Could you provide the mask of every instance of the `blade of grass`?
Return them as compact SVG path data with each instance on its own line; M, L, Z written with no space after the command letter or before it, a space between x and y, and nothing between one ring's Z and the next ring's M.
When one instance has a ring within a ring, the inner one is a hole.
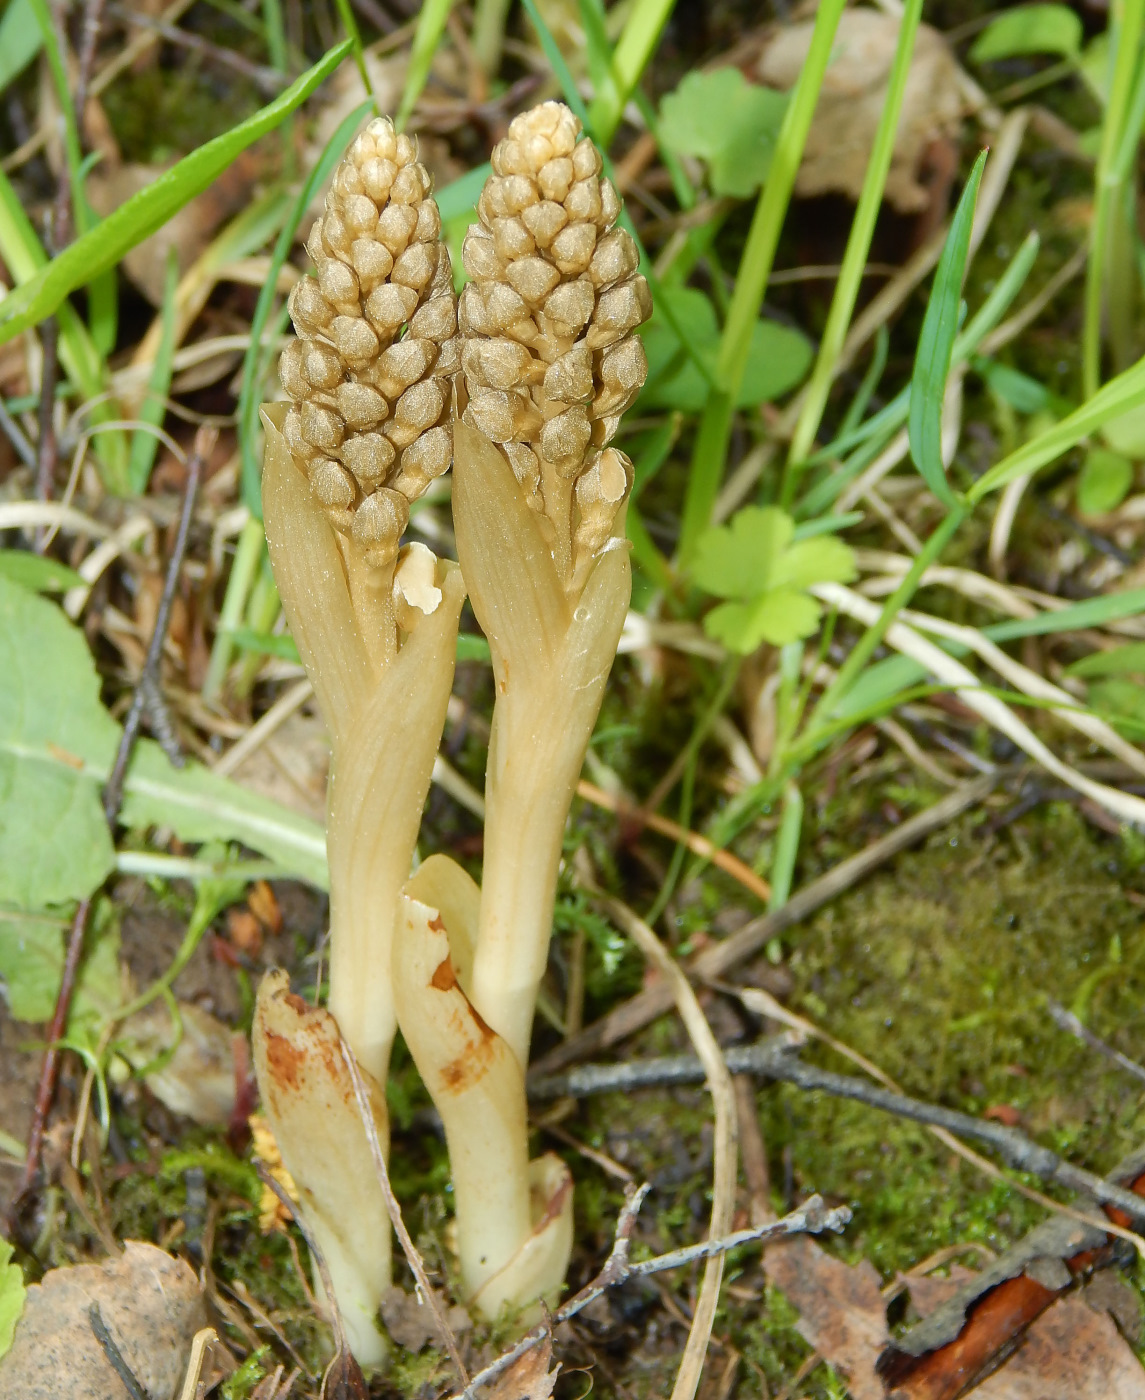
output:
M271 65L279 72L286 73L288 69L288 61L285 28L282 10L279 0L262 0L263 25L267 50Z
M7 177L0 170L0 254L18 286L26 283L48 264L48 258L36 233ZM71 382L84 400L95 399L104 392L106 367L85 326L70 303L62 303L57 310L59 329L59 356ZM125 436L116 430L100 433L95 443L95 451L102 465L105 484L114 494L123 495L127 490L127 449ZM91 412L92 423L112 422L120 415L114 403L101 402Z
M238 414L242 458L241 473L243 500L254 516L261 518L260 473L257 446L259 436L258 413L268 354L262 341L275 299L279 271L288 257L299 225L316 192L326 181L357 128L372 108L372 102L365 102L353 110L338 126L300 190L280 231L272 253L268 273L261 289L252 320L250 342L244 358Z
M844 436L855 429L862 421L885 369L889 350L889 334L884 324L876 334L871 361L840 425L840 435Z
M1101 331L1102 311L1106 293L1106 265L1111 236L1111 222L1116 217L1122 184L1117 177L1118 158L1125 134L1134 76L1137 68L1145 13L1145 0L1123 0L1118 18L1118 7L1111 8L1111 45L1114 55L1113 79L1102 122L1101 141L1095 175L1094 213L1089 236L1090 255L1086 270L1082 348L1082 386L1085 399L1092 399L1101 385ZM1132 136L1135 142L1139 136L1139 131Z
M749 356L752 330L757 320L795 181L845 0L823 0L818 9L809 51L785 112L768 178L758 200L737 276L729 313L723 330L716 369L716 384L708 400L697 433L683 511L679 551L681 565L689 563L699 538L708 525L723 475L736 400Z
M428 79L433 57L440 42L453 6L453 0L423 0L411 50L405 85L395 123L399 131L404 128Z
M636 0L612 55L610 65L613 81L607 90L596 92L591 109L592 125L601 148L607 148L621 120L625 106L640 80L655 50L673 7L673 0Z
M353 46L354 59L375 115L380 115L376 96L366 64L364 46L350 0L334 0L345 31Z
M1103 386L1081 407L1005 457L976 481L966 495L972 505L1012 481L1035 473L1115 418L1145 404L1145 357Z
M884 107L880 119L817 357L790 446L780 501L788 509L795 493L799 472L819 429L840 354L860 288L891 162L922 9L922 0L907 0L900 23L898 40Z
M265 548L265 540L261 518L252 517L243 528L238 540L206 676L202 688L202 699L209 703L218 698L223 686L233 649L233 633L239 629L249 594Z
M30 0L10 0L0 22L0 91L4 90L36 56L42 45L42 37L37 25Z
M948 507L955 501L942 458L942 412L959 319L962 283L965 276L975 204L987 154L984 150L978 157L956 209L935 276L919 340L911 383L908 430L912 459L932 493Z
M352 46L348 40L334 48L271 103L228 132L198 148L117 209L90 232L83 235L0 303L0 344L52 314L72 291L90 281L94 274L116 264L129 251L154 232L207 186L250 144L280 124L337 68Z
M786 904L791 892L803 821L804 801L799 786L793 781L788 781L784 787L782 811L776 839L771 870L769 876L772 894L768 906L769 913Z
M168 251L163 302L161 313L162 335L157 355L149 378L147 394L138 412L138 418L143 423L161 427L166 413L166 404L171 382L175 347L176 315L175 297L178 285L178 261L173 248ZM139 429L133 436L128 467L128 480L132 493L140 495L145 494L153 466L158 444L157 436Z

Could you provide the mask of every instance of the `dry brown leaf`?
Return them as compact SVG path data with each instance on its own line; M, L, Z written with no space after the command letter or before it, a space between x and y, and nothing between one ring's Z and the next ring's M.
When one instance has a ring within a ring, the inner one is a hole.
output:
M320 718L307 712L297 712L287 718L270 739L238 766L232 775L242 786L319 822L324 822L326 813L326 792L330 761L330 750L325 728Z
M546 1336L543 1342L532 1348L516 1361L498 1380L488 1395L488 1400L550 1400L560 1368L560 1363L550 1371L549 1366L552 1354L551 1336Z
M801 1336L845 1378L852 1400L884 1400L885 1388L875 1372L876 1359L889 1339L879 1274L866 1259L853 1268L829 1255L811 1239L799 1237L769 1247L764 1257L764 1270L769 1282L780 1289L801 1315L796 1326Z
M205 1126L227 1126L234 1110L236 1091L234 1031L198 1005L180 1000L178 1007L182 1024L182 1035L171 1059L160 1069L146 1076L147 1088L171 1111L188 1117ZM171 1048L177 1032L166 1005L158 1001L124 1022L117 1038L125 1057L137 1071Z
M208 188L167 221L157 232L127 253L122 263L127 275L154 307L162 305L168 249L175 249L180 276L187 271L224 220L250 202L251 187L259 171L259 156L249 151L243 154ZM86 186L94 211L102 217L108 215L136 193L154 183L164 168L139 164L125 164L109 171L98 167L89 175Z
M383 1295L380 1306L382 1319L391 1338L401 1347L412 1352L419 1352L430 1342L441 1343L430 1308L419 1303L417 1297L394 1285ZM458 1305L451 1308L443 1306L447 1324L456 1336L472 1326L471 1320L465 1308Z
M839 22L832 59L825 76L796 184L796 192L803 197L841 191L857 201L885 100L900 27L899 18L870 9L848 9ZM927 207L931 196L918 177L933 142L958 138L962 109L957 64L942 35L925 24L919 27L884 197L900 212L915 213ZM807 59L813 25L810 21L781 28L759 59L756 76L764 85L786 91L793 87Z
M969 1393L976 1400L1145 1400L1145 1371L1107 1312L1097 1313L1078 1296L1072 1294L1058 1300L1032 1324L1015 1354ZM912 1304L924 1316L933 1311L973 1275L971 1271L956 1265L947 1277L908 1278Z
M128 1241L123 1255L98 1265L86 1264L49 1271L41 1284L30 1287L11 1350L0 1362L0 1394L9 1400L123 1400L125 1389L92 1331L89 1309L96 1303L112 1339L151 1400L170 1400L178 1394L195 1332L207 1324L199 1283L189 1264L148 1243Z

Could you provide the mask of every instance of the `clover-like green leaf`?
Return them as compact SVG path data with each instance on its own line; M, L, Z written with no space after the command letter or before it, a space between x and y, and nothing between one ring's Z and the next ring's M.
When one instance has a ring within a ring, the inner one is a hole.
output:
M713 193L743 198L752 195L766 180L788 99L787 95L747 82L739 69L728 66L705 72L690 72L675 90L664 98L661 105L661 137L673 151L703 158L708 164Z
M852 551L844 542L827 533L796 541L793 519L778 507L750 507L740 510L727 525L711 528L699 540L692 573L694 581L712 595L727 600L710 611L703 621L708 634L732 650L746 655L764 642L778 647L811 635L818 627L822 607L808 591L815 583L850 581L856 572Z

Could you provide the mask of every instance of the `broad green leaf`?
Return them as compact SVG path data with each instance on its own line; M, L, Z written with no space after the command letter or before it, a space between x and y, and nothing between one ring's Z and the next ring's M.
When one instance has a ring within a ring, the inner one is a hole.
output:
M762 593L771 586L778 560L791 541L795 522L778 507L747 507L737 512L728 525L709 529L699 541L692 572L695 583L717 597L747 599Z
M661 309L659 316L654 309L653 317L641 332L649 362L649 379L638 400L642 409L666 408L694 414L702 411L710 393L710 385L692 359ZM758 320L752 330L750 357L735 404L739 408L751 408L781 397L799 384L808 372L813 356L813 346L800 332L767 320ZM657 306L666 301L676 326L687 341L692 353L707 367L710 378L715 376L720 337L715 312L704 293L688 288L662 288Z
M1145 405L1141 405L1107 422L1102 430L1101 435L1106 445L1114 451L1128 457L1138 459L1145 458Z
M962 284L965 273L976 199L987 154L984 150L979 156L957 206L937 270L922 327L911 384L908 425L909 442L913 461L934 495L945 504L953 504L954 497L945 475L941 447L943 401L958 324Z
M851 582L857 574L853 552L846 543L833 536L827 535L794 543L777 562L773 574L774 586L789 585L796 588L807 588L814 584L824 582Z
M110 770L120 730L100 702L100 684L82 632L71 625L57 607L7 579L0 578L0 743L0 901L25 909L38 909L83 898L100 885L112 868L115 855L100 802L99 779Z
M1094 446L1089 449L1077 484L1077 502L1079 510L1086 515L1102 514L1115 509L1122 502L1132 486L1134 470L1133 465L1126 457L1104 448Z
M22 1271L18 1265L12 1262L13 1246L0 1235L0 1358L11 1349L16 1325L23 1311L26 1295Z
M990 390L1019 413L1030 414L1044 411L1050 403L1050 393L1040 382L1017 370L993 360L976 357L972 363L973 367L983 378Z
M980 35L970 50L970 58L976 62L984 62L1031 54L1054 54L1071 58L1080 52L1083 30L1081 19L1070 7L1059 4L1035 4L1002 11Z
M84 897L98 887L113 866L114 854L102 812L99 793L114 759L120 730L99 701L99 679L82 633L52 604L0 576L0 710L0 901L24 909L39 909ZM326 885L325 845L322 827L192 762L175 770L156 743L139 741L127 775L122 819L128 826L166 826L184 841L239 841L316 885Z
M11 1015L16 1019L33 1023L47 1021L53 1013L62 975L65 931L58 921L47 915L0 914L0 977L4 983L4 997Z
M34 592L62 592L76 586L86 586L78 573L52 558L35 554L28 550L5 549L0 551L0 576L7 578Z
M671 150L703 158L708 164L712 191L717 194L745 198L764 185L789 98L768 88L747 83L739 69L728 66L705 72L691 72L661 103L660 135Z
M29 0L10 0L0 22L0 91L4 90L15 79L42 48L42 38Z
M1110 650L1096 652L1069 666L1066 670L1067 675L1082 678L1135 674L1145 675L1145 641L1118 646Z
M704 617L705 632L732 650L744 654L752 652L764 641L778 647L811 635L817 628L821 612L819 603L811 596L791 588L776 588L747 603L729 602L720 604Z
M1135 739L1145 738L1145 688L1137 681L1121 677L1114 677L1098 681L1089 687L1088 698L1090 707L1107 718L1128 737Z
M197 149L128 200L88 233L83 235L0 303L0 344L53 313L71 292L90 281L96 274L118 263L128 251L146 239L213 181L248 146L284 121L337 67L352 47L348 39L334 48L271 103L228 132Z

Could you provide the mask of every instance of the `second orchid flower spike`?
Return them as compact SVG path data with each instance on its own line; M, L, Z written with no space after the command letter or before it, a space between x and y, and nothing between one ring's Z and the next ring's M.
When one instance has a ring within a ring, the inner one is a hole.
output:
M566 106L550 101L516 118L492 157L493 170L478 204L479 221L466 235L462 256L469 282L458 306L464 380L469 400L462 421L500 447L540 525L565 593L578 594L631 489L632 465L624 454L607 446L647 376L647 360L635 330L651 313L651 300L632 236L615 225L621 206L611 182L600 178L602 157L590 140L578 140L581 124Z
M636 397L648 371L637 327L652 311L633 238L615 225L620 208L615 189L601 174L602 157L567 107L549 101L516 118L492 155L492 169L462 251L470 279L458 306L466 405L455 430L454 513L459 557L477 618L490 641L497 692L486 780L487 814L480 928L472 975L473 1004L525 1065L537 989L546 963L563 829L627 610L631 580L622 523L633 471L627 456L609 445L622 413Z

